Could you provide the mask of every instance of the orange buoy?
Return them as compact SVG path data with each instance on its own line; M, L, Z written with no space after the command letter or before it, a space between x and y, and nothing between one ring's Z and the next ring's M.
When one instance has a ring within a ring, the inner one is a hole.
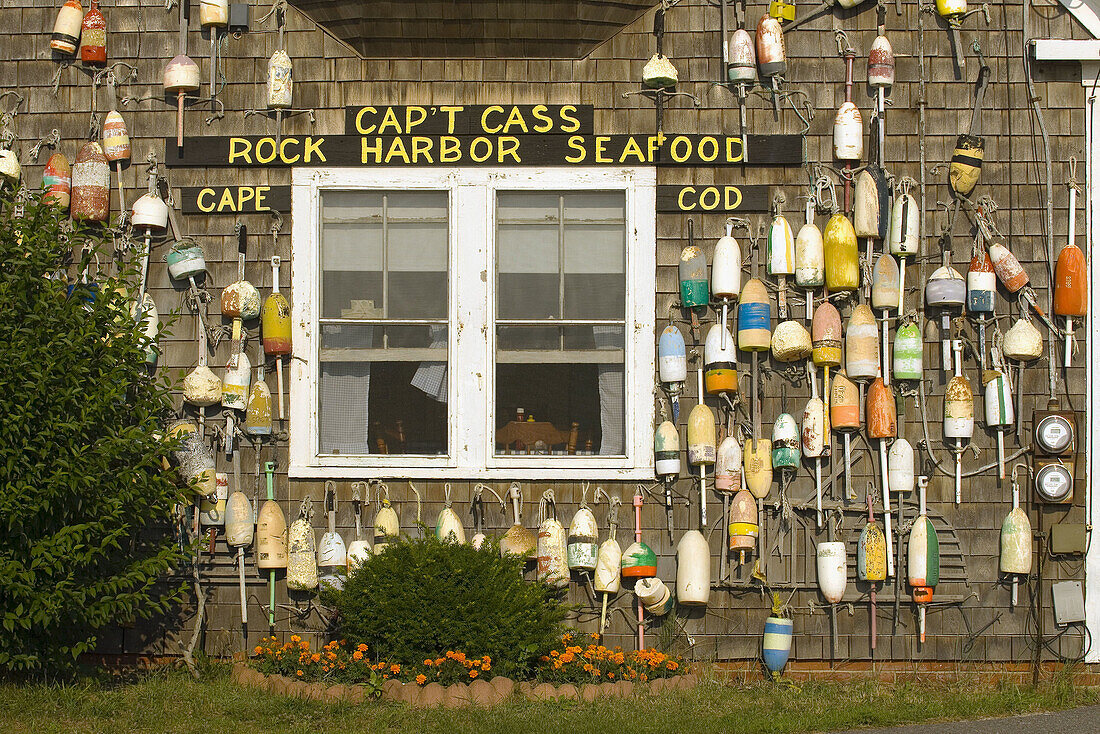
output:
M989 255L998 278L1008 291L1014 294L1029 283L1029 278L1019 261L1008 249L1003 243L994 243L989 246Z
M851 485L851 461L850 438L851 433L859 430L861 424L859 402L859 393L857 387L846 375L843 369L834 375L830 393L829 420L832 427L843 435L845 471L845 494L849 497L853 496Z
M1072 242L1063 248L1059 254L1055 270L1054 295L1054 313L1066 318L1065 366L1070 366L1072 352L1073 330L1073 318L1086 316L1088 303L1088 286L1087 263L1083 252Z
M877 378L871 383L867 393L866 419L868 435L873 439L880 439L897 438L897 421L896 404L893 394L881 378Z
M52 154L45 167L43 177L43 184L46 190L44 200L59 205L63 211L68 210L70 203L71 181L71 168L67 158L62 152Z
M842 332L840 315L835 306L824 300L815 311L812 326L812 357L815 365L829 367L839 367L841 363Z
M758 514L756 501L752 494L746 490L740 490L734 497L730 507L729 522L729 550L739 552L741 564L745 563L745 555L755 549L759 533Z
M106 21L99 9L98 0L91 0L89 11L84 15L81 25L80 43L79 50L81 62L89 66L105 66L107 59L106 36Z

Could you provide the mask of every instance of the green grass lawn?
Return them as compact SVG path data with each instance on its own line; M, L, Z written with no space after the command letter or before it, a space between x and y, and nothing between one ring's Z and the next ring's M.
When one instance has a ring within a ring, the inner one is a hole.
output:
M290 732L415 732L549 734L675 732L709 734L724 732L768 733L827 731L873 725L879 726L931 720L989 717L1064 708L1099 702L1097 691L1072 687L1067 678L1035 690L1010 684L986 689L975 685L910 684L891 686L873 683L812 683L796 689L763 684L735 687L707 681L691 692L584 704L568 701L556 704L515 701L491 710L418 710L395 704L326 704L285 698L236 686L228 678L228 666L217 665L201 683L180 671L160 671L122 679L97 676L66 684L0 684L0 709L3 713L3 731L42 734L57 732L183 732L236 734Z

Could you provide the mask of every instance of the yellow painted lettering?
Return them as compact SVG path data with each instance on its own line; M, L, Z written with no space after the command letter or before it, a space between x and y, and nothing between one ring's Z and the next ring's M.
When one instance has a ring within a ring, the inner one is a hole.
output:
M393 107L387 107L382 120L378 128L378 134L384 134L387 128L393 128L394 133L399 135L402 134L401 126Z
M532 113L533 117L539 122L532 127L535 132L542 133L546 133L553 129L554 123L553 119L545 113L549 110L546 105L539 104L534 106Z
M648 136L647 141L648 144L647 149L648 151L647 162L651 163L655 161L658 150L661 142L658 138L658 136Z
M196 198L197 206L202 212L207 213L214 211L215 206L212 202L208 201L206 197L214 195L215 191L211 188L202 188Z
M678 163L682 163L688 159L691 155L691 143L689 139L681 135L673 138L670 148L670 153L673 160ZM679 148L683 148L683 154L678 152Z
M738 209L740 207L742 200L742 194L739 188L734 186L726 186L724 189L725 199L724 206L725 210L729 211Z
M411 133L413 129L423 123L427 117L427 111L422 106L410 106L406 108L405 133Z
M566 133L573 132L577 132L580 128L580 120L571 113L577 113L577 108L573 105L563 105L558 113L564 124L561 127L561 131Z
M595 136L595 151L594 162L599 163L610 163L614 161L606 155L606 143L610 141L610 136Z
M240 159L245 163L252 164L251 153L252 145L246 138L230 137L230 149L228 162L231 164Z
M440 137L439 163L454 163L460 161L462 157L461 146L460 140L456 137L450 136L444 136Z
M375 137L373 143L368 144L368 139L365 137L361 139L361 163L365 164L373 162L375 164L380 163L382 154L382 143L381 138ZM369 155L373 154L373 161L370 160Z
M719 151L719 147L717 139L712 136L704 136L700 141L698 148L698 154L701 159L706 162L713 162L718 157Z
M297 138L287 138L283 139L280 145L279 156L283 163L290 164L297 162L300 159L301 155L296 153L292 156L288 156L287 149L289 145L297 146L299 142Z
M715 187L711 186L705 188L699 198L699 203L701 208L706 211L712 211L718 207L720 200L719 190Z
M243 212L247 203L254 200L255 196L255 190L251 187L238 187L237 192L237 212Z
M418 136L412 137L412 159L413 163L419 162L420 156L423 155L426 163L434 163L431 152L433 145L432 139L428 137Z
M447 128L447 132L453 135L455 132L455 126L456 114L464 109L464 106L440 106L439 110L447 115L448 121Z
M266 195L270 190L271 186L259 186L254 188L255 200L255 211L268 211L269 208L266 202Z
M575 135L568 138L567 143L569 147L577 151L577 155L571 156L566 156L565 160L570 163L579 163L585 160L587 152L584 146L584 137Z
M277 148L274 138L268 137L260 138L256 143L255 148L256 159L258 163L266 164L272 162L277 156ZM264 152L269 146L270 152Z
M360 109L356 116L356 128L359 133L363 135L371 134L375 130L376 126L372 124L368 127L363 127L363 118L365 114L375 115L377 111L375 107L371 106L367 106Z
M498 139L498 163L503 163L505 158L509 156L518 164L522 162L518 152L520 145L519 138L512 136L504 136Z
M619 163L625 163L628 157L634 157L638 163L645 163L645 157L643 152L635 138L631 136L629 136L619 159Z
M743 158L743 141L740 137L726 137L726 162L731 163L741 162ZM736 144L736 156L733 152Z
M508 133L512 132L512 127L518 127L524 133L528 133L528 127L518 106L513 106L509 115L507 122L505 123L503 132Z
M490 105L483 111L480 122L482 131L491 134L500 132L503 126L501 125L490 126L488 118L491 113L504 113L504 108L497 105Z
M392 141L385 157L385 163L389 164L393 158L400 157L406 164L410 163L409 157L404 145L402 138L396 136Z
M323 137L318 138L306 137L303 155L303 162L308 163L312 162L315 156L318 162L327 162L327 158L321 149L324 139Z
M470 143L470 156L473 161L477 163L483 162L491 156L493 148L492 140L486 137L477 137ZM485 150L484 154L479 153L479 146Z
M688 203L686 199L687 195L695 193L695 188L692 186L682 187L679 193L677 202L679 210L684 211L691 211L695 209L695 202Z

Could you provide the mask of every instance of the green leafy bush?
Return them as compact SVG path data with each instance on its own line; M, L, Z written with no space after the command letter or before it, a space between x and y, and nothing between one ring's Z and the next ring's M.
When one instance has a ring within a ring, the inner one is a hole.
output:
M98 287L77 286L69 296L66 281L46 275L81 272L93 259L88 252L71 264L72 252L100 248L99 260L105 264L111 258L99 228L79 225L70 234L65 216L55 205L43 204L38 194L26 202L23 216L15 216L13 194L0 190L0 299L4 309L0 327L0 529L0 672L51 669L72 665L77 656L94 648L97 629L163 612L180 590L159 583L180 557L166 522L182 492L159 465L166 446L156 435L160 417L171 407L169 384L149 378L143 355L145 337L135 329L128 301L117 278L98 278Z
M338 610L339 637L367 645L376 659L410 667L458 651L473 658L490 657L495 675L527 676L558 640L566 609L555 599L555 592L545 584L527 582L522 577L524 560L513 556L501 557L497 548L488 542L479 550L469 545L445 544L429 534L424 540L401 540L368 560L348 577L343 591L325 591L323 599Z

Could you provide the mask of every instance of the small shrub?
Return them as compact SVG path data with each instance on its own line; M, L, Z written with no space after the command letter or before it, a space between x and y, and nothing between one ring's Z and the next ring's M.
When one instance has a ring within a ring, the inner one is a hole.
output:
M490 656L495 674L522 678L533 671L540 657L547 654L560 635L565 611L548 585L523 580L523 559L512 556L501 557L497 548L488 542L479 550L469 545L445 544L431 535L421 540L402 540L386 547L382 553L372 556L349 576L342 591L326 590L322 599L336 609L340 635L355 644L365 643L378 659L408 667L445 657L448 652L461 651L472 659Z

